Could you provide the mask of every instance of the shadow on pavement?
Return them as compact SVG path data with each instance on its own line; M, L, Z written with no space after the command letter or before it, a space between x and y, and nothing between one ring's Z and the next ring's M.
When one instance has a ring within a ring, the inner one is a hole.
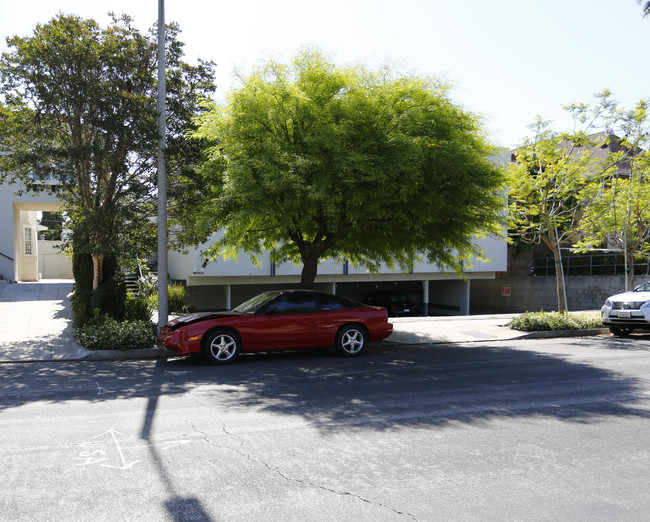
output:
M346 430L387 430L410 426L444 426L450 423L477 423L502 418L543 416L578 422L587 422L609 416L629 416L649 418L650 414L641 403L647 400L647 384L635 376L545 353L510 348L506 343L496 348L474 344L470 347L438 345L425 347L399 346L383 343L358 359L340 358L328 351L293 353L243 355L233 366L215 367L193 359L176 359L151 361L79 362L39 364L8 364L0 366L0 411L36 401L58 402L72 400L98 402L137 397L149 399L141 437L149 439L159 397L188 393L199 394L216 412L254 411L302 418L324 433ZM605 349L623 350L625 340L602 338L597 343ZM647 336L641 338L643 347L650 340Z

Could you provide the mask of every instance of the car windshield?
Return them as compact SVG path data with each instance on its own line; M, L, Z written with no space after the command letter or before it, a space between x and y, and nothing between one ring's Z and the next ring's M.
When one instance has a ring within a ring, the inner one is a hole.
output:
M636 287L633 291L636 292L650 292L650 281L648 281Z
M281 293L272 291L260 294L248 300L231 310L234 312L242 313L256 315L263 311L269 303L278 297Z

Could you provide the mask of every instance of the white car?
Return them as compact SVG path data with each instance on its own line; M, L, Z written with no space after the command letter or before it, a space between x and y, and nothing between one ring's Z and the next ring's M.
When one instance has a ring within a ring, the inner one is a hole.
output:
M614 335L621 336L627 336L635 329L645 329L650 330L650 280L638 286L632 291L612 296L607 299L601 310L602 323L609 328Z

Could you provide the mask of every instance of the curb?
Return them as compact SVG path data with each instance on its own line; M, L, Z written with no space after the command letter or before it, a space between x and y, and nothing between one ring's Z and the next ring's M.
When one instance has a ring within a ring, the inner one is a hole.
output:
M141 349L118 351L120 350L101 350L93 351L77 359L70 359L68 360L89 361L131 360L144 359L165 358L177 356L177 354L164 348L153 348L149 349Z
M542 339L568 337L587 337L600 335L611 334L608 328L601 328L599 329L568 330L548 331L538 331L526 333L517 339Z

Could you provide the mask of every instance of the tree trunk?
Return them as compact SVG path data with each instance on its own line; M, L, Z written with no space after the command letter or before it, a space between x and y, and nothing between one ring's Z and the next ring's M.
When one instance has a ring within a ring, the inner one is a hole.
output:
M556 281L556 289L557 295L558 311L563 314L567 312L567 304L565 301L565 290L564 281L563 266L561 257L559 249L555 248L553 251L555 263Z
M634 267L634 251L630 252L628 249L627 256L627 268L625 276L626 278L626 284L625 288L627 292L633 289Z
M550 249L553 254L555 263L557 305L558 311L563 314L567 312L567 305L565 297L566 295L564 281L563 267L560 249L554 227L549 230L549 236L546 238L542 238L547 247Z
M92 255L93 269L93 290L97 291L102 281L103 277L103 265L104 255Z
M319 256L315 255L311 255L303 264L303 268L301 274L301 280L298 288L305 289L313 289L315 278L316 278L319 260Z

